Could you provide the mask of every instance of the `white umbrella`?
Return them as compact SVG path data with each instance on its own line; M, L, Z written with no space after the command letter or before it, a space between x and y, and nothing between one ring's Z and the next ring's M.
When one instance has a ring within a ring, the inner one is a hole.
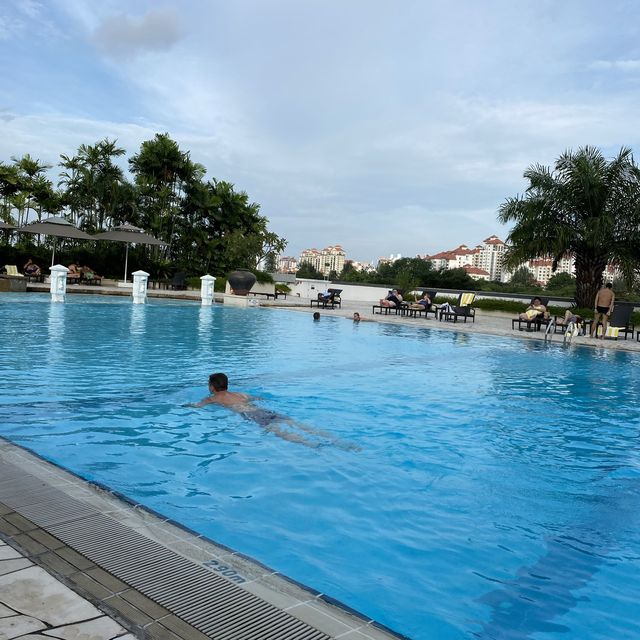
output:
M113 228L108 231L94 235L91 239L113 241L126 243L125 267L124 274L124 282L127 283L128 254L129 244L143 244L161 246L166 246L165 242L154 237L144 232L144 230L129 224L124 224Z
M79 229L65 219L60 217L51 217L39 222L33 222L17 229L18 232L22 232L53 236L54 240L51 265L53 266L55 257L56 243L55 237L63 237L86 240L93 240L94 237Z

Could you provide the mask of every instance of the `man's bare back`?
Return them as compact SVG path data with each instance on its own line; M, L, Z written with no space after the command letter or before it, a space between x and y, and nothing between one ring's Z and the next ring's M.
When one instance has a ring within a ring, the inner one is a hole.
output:
M615 299L614 291L610 288L604 287L598 291L595 302L595 307L603 307L611 308L612 304Z
M211 395L197 403L193 406L200 407L213 403L236 409L238 405L247 406L250 404L251 397L246 394L224 390L213 391Z

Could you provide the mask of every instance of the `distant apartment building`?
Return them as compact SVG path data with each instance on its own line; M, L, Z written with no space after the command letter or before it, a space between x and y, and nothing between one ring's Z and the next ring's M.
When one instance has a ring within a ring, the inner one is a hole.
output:
M540 257L526 261L517 268L525 267L530 271L535 281L541 285L546 285L552 276L559 273L567 273L574 276L575 266L574 256L568 253L558 261L557 269L553 272L553 259L549 257ZM515 270L505 270L503 273L503 282L509 282Z
M473 266L469 265L466 265L462 267L467 273L471 277L478 280L487 280L485 281L491 280L490 274L485 270L478 267Z
M389 257L383 256L378 258L377 267L378 267L385 264L392 264L403 257L402 256L399 252L397 255L391 254L390 253Z
M427 256L423 259L429 260L435 269L447 269L464 268L473 278L488 280L502 280L502 265L506 248L505 243L496 236L490 236L472 250L466 245L461 245L454 249Z
M490 274L489 280L496 281L502 281L502 268L504 257L506 250L506 244L496 236L492 235L484 240L482 245L477 246L478 251L474 256L473 266L482 269Z
M340 245L336 245L327 247L321 250L315 249L306 249L302 251L299 259L299 265L305 264L309 264L324 275L329 275L332 271L338 274L343 270L346 258L346 254Z
M277 264L277 271L280 273L296 273L298 269L298 262L295 257L287 256L279 256Z
M370 262L350 261L346 261L351 264L354 270L361 272L370 272L375 271L375 266Z

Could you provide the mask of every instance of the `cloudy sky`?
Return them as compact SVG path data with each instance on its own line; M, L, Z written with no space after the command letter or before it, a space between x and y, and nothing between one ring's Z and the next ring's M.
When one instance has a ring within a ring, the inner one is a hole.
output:
M53 164L82 144L115 137L130 155L157 132L167 132L215 177L231 181L261 205L272 229L290 241L286 253L294 256L307 247L341 243L351 259L370 260L389 253L431 253L463 243L474 245L493 233L507 235L495 218L501 200L524 189L522 172L530 163L550 164L564 149L591 143L612 156L623 144L636 149L640 130L640 5L634 0L530 0L407 0L400 2L374 0L144 0L0 0L0 161L27 153Z

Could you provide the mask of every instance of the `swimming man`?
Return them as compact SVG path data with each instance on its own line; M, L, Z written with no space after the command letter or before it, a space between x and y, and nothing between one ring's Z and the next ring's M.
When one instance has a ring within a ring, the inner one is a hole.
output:
M309 427L303 424L294 421L288 417L269 410L258 407L252 404L252 398L247 394L228 391L228 377L223 373L214 373L209 376L208 386L211 395L196 403L188 406L201 407L211 404L217 404L236 412L245 418L251 420L278 437L310 447L315 448L319 447L322 443L309 440L294 432L282 428L281 424L298 429L313 435L329 439L333 445L349 450L357 447L343 443L335 439L330 433Z

